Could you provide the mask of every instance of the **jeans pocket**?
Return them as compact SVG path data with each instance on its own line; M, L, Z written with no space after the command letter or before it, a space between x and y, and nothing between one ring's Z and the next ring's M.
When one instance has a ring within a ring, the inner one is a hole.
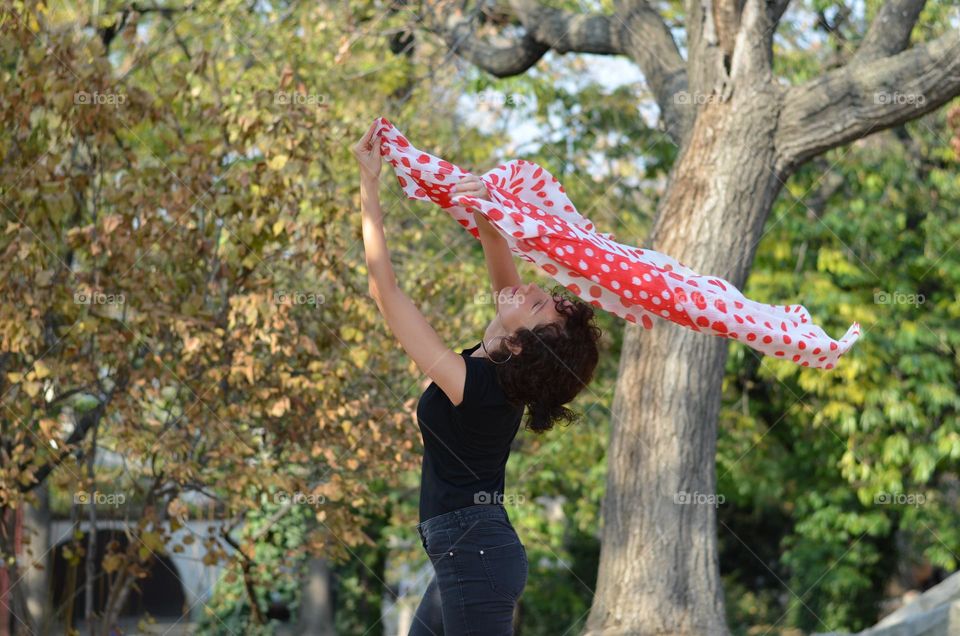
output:
M425 534L421 535L422 544L427 555L431 560L435 560L449 554L452 550L448 531L442 530L435 530L428 536Z
M479 551L480 560L488 582L493 592L510 601L516 601L521 594L526 584L528 573L528 564L525 546L518 540L507 544L487 547L482 547Z

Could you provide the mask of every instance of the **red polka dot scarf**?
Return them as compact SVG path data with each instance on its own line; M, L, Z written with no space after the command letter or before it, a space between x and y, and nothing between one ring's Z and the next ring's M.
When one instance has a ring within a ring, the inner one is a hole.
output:
M514 160L501 165L480 176L490 195L492 202L460 195L454 203L448 192L467 172L453 164L415 148L388 120L380 117L381 155L394 167L399 184L409 198L430 201L440 206L476 238L480 238L472 213L477 208L505 238L514 254L537 265L574 294L595 306L651 330L655 317L716 336L735 339L765 354L790 360L805 367L831 369L860 336L860 326L855 321L838 342L811 321L809 312L801 305L771 305L750 300L728 282L718 277L700 275L665 254L617 243L612 234L597 233L591 221L578 213L558 180L542 167L526 160Z

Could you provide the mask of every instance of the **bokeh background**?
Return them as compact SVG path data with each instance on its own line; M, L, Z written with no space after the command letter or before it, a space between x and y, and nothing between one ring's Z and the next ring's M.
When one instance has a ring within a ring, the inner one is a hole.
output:
M625 243L643 245L679 150L658 124L658 110L642 74L626 59L549 53L523 75L499 79L454 55L415 2L47 2L3 0L0 15L0 216L0 472L2 632L261 634L265 633L403 634L431 572L415 532L421 443L413 410L426 381L387 329L368 293L360 224L358 171L349 150L376 116L386 116L423 149L481 173L509 157L535 160L560 178L580 212ZM738 343L728 344L717 444L717 530L728 625L735 634L785 634L864 629L957 570L960 551L960 177L960 105L955 101L934 112L829 152L799 170L775 202L744 293L763 302L804 304L831 335L843 333L852 318L871 328L831 374L762 359ZM528 550L531 573L516 616L522 636L578 634L587 620L596 583L607 446L625 322L600 314L604 353L594 384L573 403L583 420L545 435L518 434L508 468L508 511ZM481 246L436 207L406 200L386 165L381 190L387 238L399 283L453 349L474 345L493 315ZM791 6L774 39L777 74L797 83L846 60L881 3L802 0ZM912 32L919 43L960 27L954 2L930 2ZM682 34L683 3L657 3L666 22ZM523 280L552 281L520 262ZM566 2L555 6L604 10L607 4ZM492 8L485 24L501 26Z

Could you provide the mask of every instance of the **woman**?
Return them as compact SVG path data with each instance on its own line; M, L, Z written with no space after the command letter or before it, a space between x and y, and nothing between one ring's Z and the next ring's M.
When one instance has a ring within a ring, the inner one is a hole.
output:
M479 212L475 215L494 294L496 313L479 343L457 353L448 348L412 302L397 286L385 241L378 190L381 163L379 134L374 123L353 150L360 166L362 221L369 289L389 327L417 365L432 381L418 401L417 415L424 446L417 532L436 572L416 612L410 635L511 635L514 609L526 583L528 568L526 552L502 505L506 462L526 406L529 411L526 426L539 434L548 430L558 421L572 421L577 416L565 407L589 382L597 365L600 331L593 323L593 307L578 300L565 298L560 288L549 294L535 284L521 284L508 244ZM452 187L451 196L466 195L490 197L479 178L468 176Z

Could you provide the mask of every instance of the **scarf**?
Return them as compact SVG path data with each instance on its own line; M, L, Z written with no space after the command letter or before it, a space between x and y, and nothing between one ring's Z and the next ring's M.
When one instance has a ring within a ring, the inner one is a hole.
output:
M738 289L723 278L698 274L668 255L615 242L613 234L598 232L591 221L579 214L558 180L539 164L520 159L506 162L479 176L490 196L490 201L462 195L451 198L450 189L470 172L414 147L386 118L378 118L381 145L380 153L394 168L399 184L408 198L434 202L454 218L463 228L480 240L473 213L477 209L507 242L513 254L536 265L580 299L626 320L652 330L655 318L667 320L692 330L738 341L766 355L789 360L805 367L831 369L860 336L860 325L855 321L838 342L811 321L810 313L801 305L772 305L748 299Z

